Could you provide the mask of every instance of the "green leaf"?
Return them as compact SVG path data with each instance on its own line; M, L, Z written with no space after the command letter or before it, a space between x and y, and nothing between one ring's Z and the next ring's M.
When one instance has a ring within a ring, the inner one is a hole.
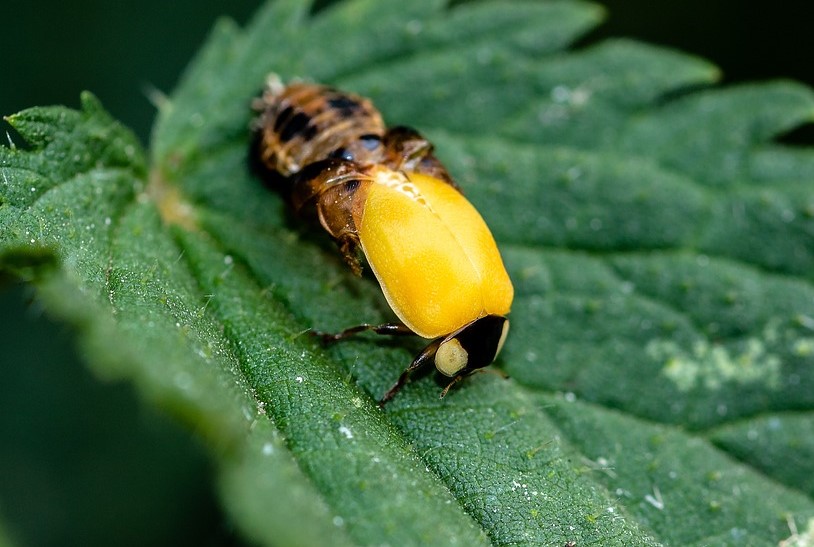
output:
M172 95L161 102L148 159L134 138L85 93L81 109L35 108L8 118L30 148L0 150L0 269L35 283L48 310L74 326L89 363L99 375L133 381L145 399L173 412L206 440L216 465L223 504L246 537L263 544L296 545L440 544L763 545L804 537L814 515L814 420L814 151L775 143L782 132L814 119L814 93L788 81L713 89L718 70L701 60L645 44L617 39L569 51L568 46L595 25L603 14L597 6L575 1L458 3L346 0L312 14L302 1L279 0L264 7L244 31L222 20ZM438 153L492 227L517 289L510 337L498 363L512 379L477 374L441 401L431 375L415 380L382 412L374 404L419 347L410 341L388 343L364 337L324 349L302 334L312 327L329 330L391 317L374 281L351 276L326 238L291 219L279 197L266 191L248 170L250 102L272 70L286 80L297 77L333 84L372 96L390 124L409 123L432 137Z

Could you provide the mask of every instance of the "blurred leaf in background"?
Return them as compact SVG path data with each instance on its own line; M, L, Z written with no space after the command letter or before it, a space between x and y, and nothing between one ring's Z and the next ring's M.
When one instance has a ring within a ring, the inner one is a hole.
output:
M6 277L0 287L0 372L0 511L5 535L23 545L67 545L222 544L236 541L229 525L224 522L211 482L211 467L198 439L163 413L139 404L130 385L98 381L77 356L70 328L52 322L34 301L33 290L14 284ZM92 88L112 111L137 132L141 141L147 143L156 112L146 95L154 88L168 93L218 17L226 13L244 21L258 6L256 0L217 1L145 2L129 5L92 0L28 2L11 0L0 5L0 17L6 23L0 33L0 69L4 83L0 87L0 114L7 115L36 104L75 104L80 91ZM3 139L8 131L20 146L19 136L2 120Z
M7 153L2 241L6 271L37 283L48 309L78 329L82 351L103 378L129 378L140 394L174 414L204 440L219 469L218 490L242 535L275 544L463 543L760 544L779 542L811 518L811 354L811 152L772 145L770 139L812 119L811 91L788 82L685 94L716 79L717 71L698 59L627 41L607 41L567 55L561 50L596 24L600 11L580 2L517 3L511 13L489 3L458 6L448 14L437 1L403 6L356 0L311 15L296 1L265 8L245 31L221 21L178 88L163 106L150 146L149 166L137 140L86 94L79 111L34 108L11 119L35 151ZM382 415L370 404L409 358L409 347L361 340L324 352L296 334L313 324L328 329L385 316L373 283L350 279L329 247L316 244L285 220L278 198L264 192L245 169L249 101L269 70L337 84L372 95L392 123L411 123L432 135L442 156L493 227L518 288L511 340L501 361L513 381L479 377L441 403L430 378L415 383ZM108 542L134 526L133 543L168 541L228 540L203 481L209 469L189 436L136 406L130 385L99 386L66 358L64 347L32 343L21 358L8 351L8 446L0 456L14 464L0 482L0 507L12 536L30 544ZM142 66L170 66L162 48L151 43ZM21 333L19 296L8 298ZM78 444L44 463L68 438Z
M194 439L148 406L138 405L130 386L122 384L101 384L75 359L68 329L36 317L41 311L18 298L19 292L7 291L0 296L0 305L6 313L16 312L28 320L4 321L0 345L4 348L3 394L0 398L0 424L2 484L2 512L11 533L29 545L100 544L138 544L173 541L205 544L210 538L229 538L229 532L223 528L207 477L212 471Z

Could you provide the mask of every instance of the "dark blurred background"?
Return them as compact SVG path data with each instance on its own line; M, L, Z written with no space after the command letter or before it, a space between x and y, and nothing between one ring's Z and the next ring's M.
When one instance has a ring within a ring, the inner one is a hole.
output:
M31 289L0 279L0 545L4 534L22 545L184 544L217 545L237 543L233 531L219 510L209 481L210 464L195 438L159 412L140 406L130 386L99 383L80 363L67 328L49 321L34 301ZM259 2L251 0L145 0L132 4L95 0L4 0L0 10L0 114L9 114L33 105L62 104L77 107L80 90L92 90L114 116L135 130L146 144L155 111L144 95L150 86L169 93L216 18L226 14L245 24ZM814 3L790 0L773 9L763 2L678 0L657 2L650 0L609 0L607 22L580 44L612 36L627 36L677 48L709 59L723 70L724 84L774 78L792 78L814 85L811 23L814 19ZM788 142L814 144L814 131L809 125L785 137Z

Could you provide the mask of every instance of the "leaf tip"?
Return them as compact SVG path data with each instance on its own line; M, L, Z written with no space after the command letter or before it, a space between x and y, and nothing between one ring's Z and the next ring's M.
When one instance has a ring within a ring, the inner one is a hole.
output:
M587 3L586 9L597 25L602 23L608 19L609 15L609 11L604 5L595 3Z
M80 91L80 103L84 111L93 112L102 111L103 109L101 102L93 93L87 90Z

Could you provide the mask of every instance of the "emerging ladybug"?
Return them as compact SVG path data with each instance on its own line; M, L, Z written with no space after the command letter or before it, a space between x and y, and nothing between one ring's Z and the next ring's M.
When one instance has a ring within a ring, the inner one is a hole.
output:
M431 340L379 402L385 404L403 387L412 372L433 361L439 372L452 379L440 396L467 375L492 363L504 343L510 323L506 317L513 301L513 288L491 233L479 213L469 203L434 154L432 145L415 131L405 127L386 128L378 111L368 99L320 85L299 83L284 86L272 76L262 97L254 103L260 114L256 124L256 160L277 179L277 186L297 213L316 218L337 243L345 261L357 275L361 273L360 251L375 275L387 301L402 323L356 326L336 334L319 334L326 341L335 341L366 330L389 335L413 334Z

